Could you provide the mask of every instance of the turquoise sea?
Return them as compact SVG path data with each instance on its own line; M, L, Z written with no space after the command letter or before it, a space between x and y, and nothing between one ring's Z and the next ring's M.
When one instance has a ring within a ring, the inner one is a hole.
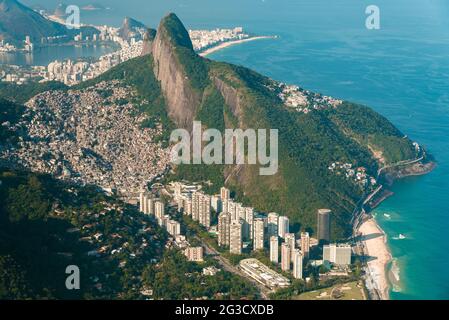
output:
M111 8L110 10L86 13L81 15L82 22L119 24L126 14L155 27L161 16L170 11L176 12L189 28L208 28L242 26L250 33L281 36L276 40L262 40L231 47L210 56L210 58L244 65L279 80L337 97L369 105L385 116L410 137L426 146L438 161L438 167L427 176L407 178L394 186L395 195L383 203L376 211L376 218L389 237L389 245L400 272L400 284L392 293L392 299L449 299L449 215L447 203L449 199L449 3L444 0L378 0L374 1L356 0L229 0L225 1L193 0L151 1L146 0L106 1L95 1ZM380 8L381 30L366 30L365 25L365 8L374 3ZM28 0L23 2L53 6L60 0ZM400 234L404 234L406 239L394 240ZM71 1L84 4L90 1Z
M19 52L9 53L0 52L0 64L9 64L25 66L26 65L46 65L55 60L75 59L89 57L98 58L103 55L110 53L118 49L108 45L90 45L88 46L84 45L80 46L70 45L62 45L60 46L53 46L42 48L38 48L30 53Z

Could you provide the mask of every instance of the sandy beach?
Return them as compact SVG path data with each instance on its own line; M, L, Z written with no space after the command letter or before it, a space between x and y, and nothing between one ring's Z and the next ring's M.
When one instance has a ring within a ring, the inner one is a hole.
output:
M364 248L365 255L369 256L367 259L367 267L366 271L367 273L366 285L369 291L375 290L382 300L389 300L389 283L387 273L387 264L391 261L392 257L388 249L386 241L386 235L373 218L371 218L363 223L358 230L361 235Z
M198 54L203 57L223 49L231 46L247 42L263 39L274 39L277 37L273 36L256 36L252 37L240 40L230 41L225 42L218 45L210 48L200 53Z

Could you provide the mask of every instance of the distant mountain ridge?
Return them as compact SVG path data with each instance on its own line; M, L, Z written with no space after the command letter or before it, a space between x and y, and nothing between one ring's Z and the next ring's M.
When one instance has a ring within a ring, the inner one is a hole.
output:
M134 19L126 16L122 24L122 25L118 31L119 36L127 40L131 38L133 34L137 32L138 29L147 29L147 27L142 23Z
M74 35L80 32L82 30L73 29L69 29L65 26L59 23L47 19L35 11L15 0L0 0L0 39L15 44L20 44L24 41L26 36L30 36L31 41L36 44L40 44L42 38L62 36L66 41L72 40ZM88 27L83 27L82 31L87 35L94 33L99 33L96 29Z

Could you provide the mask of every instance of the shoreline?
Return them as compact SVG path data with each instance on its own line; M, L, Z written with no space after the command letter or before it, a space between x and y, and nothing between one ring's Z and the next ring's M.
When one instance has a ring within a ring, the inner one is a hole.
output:
M357 220L360 219L355 230L356 245L361 252L363 257L365 274L365 284L372 299L389 300L391 289L399 285L400 280L399 275L394 274L393 270L388 270L388 268L395 260L388 245L388 237L386 233L380 226L370 212L381 204L381 203L395 194L393 192L384 188L380 193L380 197L376 199L377 191L372 195L365 197L361 212L359 211ZM408 177L425 175L434 170L437 164L433 161L418 164L414 164L405 170L400 170L398 175L393 175L388 184L390 186L397 180ZM365 212L363 207L369 198L374 201L369 204L369 212Z
M255 37L250 37L245 39L229 41L227 41L211 47L202 52L199 53L200 56L205 57L211 54L219 51L228 47L240 44L257 40L266 39L275 39L278 37L276 36L253 36Z
M365 284L371 296L373 294L381 300L389 300L390 296L391 283L390 283L387 269L393 258L387 243L387 235L378 224L374 217L370 217L359 226L358 231L360 240L358 241L361 243L365 261L365 271L366 275Z

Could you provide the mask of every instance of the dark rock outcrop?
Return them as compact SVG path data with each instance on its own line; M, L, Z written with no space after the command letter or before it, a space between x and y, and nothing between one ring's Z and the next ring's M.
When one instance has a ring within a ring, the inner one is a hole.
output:
M167 107L168 115L176 125L183 128L190 129L198 107L201 101L200 94L194 90L184 65L186 62L181 55L187 52L194 54L192 44L187 31L175 14L170 14L163 18L159 26L153 45L152 52L154 60L154 72L156 77L160 82L161 88L167 103Z

